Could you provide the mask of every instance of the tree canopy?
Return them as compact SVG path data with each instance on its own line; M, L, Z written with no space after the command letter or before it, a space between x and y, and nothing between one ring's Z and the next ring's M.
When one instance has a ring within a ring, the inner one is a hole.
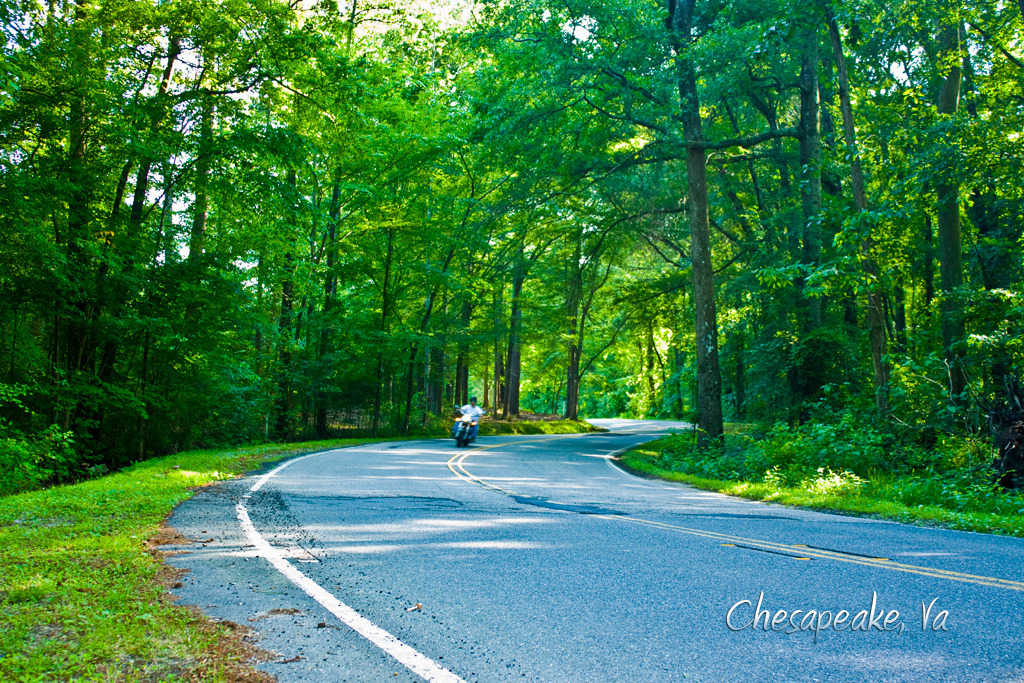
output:
M384 434L428 430L473 392L495 413L680 418L698 424L702 448L720 443L724 421L797 423L846 413L884 425L897 437L932 446L941 432L988 430L989 417L1020 392L1022 368L1024 185L1024 7L1021 3L817 0L810 2L499 0L465 4L174 0L5 0L0 55L0 461L18 487L50 482L196 445L313 437L348 429Z

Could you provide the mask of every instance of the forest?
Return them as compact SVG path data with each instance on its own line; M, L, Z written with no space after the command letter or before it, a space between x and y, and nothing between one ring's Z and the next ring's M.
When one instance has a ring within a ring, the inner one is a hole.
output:
M728 422L791 435L830 424L838 441L871 429L883 458L935 452L963 437L983 443L982 458L1024 452L1022 327L1024 323L1024 0L768 0L752 3L729 0L497 0L403 3L323 0L0 0L4 38L0 51L0 469L6 492L74 480L148 458L200 446L310 439L342 434L442 434L453 407L475 393L496 417L548 412L570 418L623 416L693 421L695 449L718 449Z

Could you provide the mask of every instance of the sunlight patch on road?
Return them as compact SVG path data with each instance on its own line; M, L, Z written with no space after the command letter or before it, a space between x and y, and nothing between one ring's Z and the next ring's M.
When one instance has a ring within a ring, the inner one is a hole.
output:
M426 547L443 548L474 549L513 550L523 550L552 549L556 546L546 543L522 541L466 541L464 542L455 542L435 544L430 544Z
M394 554L404 552L413 552L418 553L424 550L469 549L517 551L524 550L551 550L557 548L554 544L530 541L498 540L481 540L477 541L468 541L391 543L347 544L317 548L315 554L318 558L323 558L345 554L352 555L377 555Z
M534 516L496 517L465 519L421 518L392 523L337 525L305 525L306 529L321 537L334 538L340 537L346 542L393 540L416 540L431 535L452 534L456 533L522 525L549 524L553 521L546 517Z
M539 517L518 517L514 518L502 517L495 517L484 519L426 519L412 520L410 524L421 526L434 530L464 529L478 529L527 524L547 524L552 523L550 519Z
M411 546L396 544L368 544L366 545L350 545L335 547L325 547L319 549L318 554L322 556L328 556L334 554L389 554L408 549Z
M262 488L271 477L290 465L318 454L312 454L288 461L257 478L249 490L236 504L236 516L247 541L272 567L354 631L415 674L432 683L466 683L462 678L364 617L291 564L281 548L274 547L254 526L248 513L247 504L253 495Z

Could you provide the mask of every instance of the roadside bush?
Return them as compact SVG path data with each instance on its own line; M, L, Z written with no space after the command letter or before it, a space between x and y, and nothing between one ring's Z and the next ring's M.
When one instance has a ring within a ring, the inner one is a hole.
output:
M77 459L70 432L63 432L55 425L51 425L39 435L32 439L10 436L0 439L0 496L41 487L48 484L69 481L76 473Z
M34 488L39 485L39 476L33 464L33 455L31 446L23 441L12 438L2 438L0 442L0 495L18 492Z
M855 428L856 420L850 419L797 426L777 425L760 433L737 434L727 429L726 448L696 452L693 433L677 434L637 449L623 459L633 469L747 498L876 515L905 521L916 520L955 528L1024 536L1024 491L1004 490L995 480L990 464L994 447L979 436L936 433L930 446L922 445L911 430L886 435L866 424Z
M865 480L846 470L835 472L830 468L818 468L816 477L803 480L801 484L801 488L817 494L837 496L848 496L859 495L864 487Z
M39 419L23 402L29 393L25 386L0 383L0 495L19 492L41 487L47 484L66 481L74 475L79 459L74 449L71 432L62 432L57 425L51 425L31 437L27 437L21 428L15 426L14 419L28 428Z
M771 466L779 465L785 467L793 464L806 471L813 472L822 466L841 471L845 470L863 475L871 471L886 468L887 454L892 448L891 440L869 426L849 415L844 415L837 423L817 422L796 426L779 423L770 430L765 439L751 443L748 448L753 452L760 452L761 459Z
M712 479L760 482L789 487L823 486L829 481L861 482L851 486L860 490L865 483L878 477L890 482L899 477L909 477L908 481L934 482L938 476L951 483L944 494L941 486L909 486L906 493L907 498L943 495L968 483L986 486L986 464L991 458L987 444L976 438L952 436L940 437L933 448L927 448L911 439L878 430L867 420L851 414L835 415L825 412L818 420L800 425L777 423L760 434L731 436L721 451L696 452L691 434L678 434L669 438L661 456L661 466L671 470ZM853 489L840 487L845 493Z

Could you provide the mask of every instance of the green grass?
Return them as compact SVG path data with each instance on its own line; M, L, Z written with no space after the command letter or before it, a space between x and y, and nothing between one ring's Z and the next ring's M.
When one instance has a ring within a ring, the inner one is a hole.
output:
M190 497L198 487L245 473L263 464L299 454L396 438L351 439L193 451L146 461L116 473L72 485L0 497L0 681L254 681L270 679L246 665L258 652L243 643L244 627L213 623L192 610L174 605L167 590L177 580L174 571L162 564L154 539L174 506ZM567 433L593 430L584 423L489 423L497 433Z
M863 480L860 486L831 487L820 480L803 482L799 485L785 485L771 481L757 482L711 479L673 470L671 459L665 455L666 438L648 443L623 455L622 462L627 468L656 477L690 484L698 488L750 499L853 515L881 518L907 523L1024 537L1024 509L1014 509L1020 506L1018 497L1008 496L990 503L964 504L962 496L955 495L944 497L937 495L937 487L919 485L920 479L883 474ZM929 495L908 496L907 490L925 490ZM917 504L907 504L908 498Z
M302 453L369 441L352 439L288 445L270 445L211 451L193 451L147 461L99 479L0 498L0 679L18 681L128 681L239 680L241 675L258 681L258 675L241 673L253 652L242 645L237 628L212 624L190 610L173 605L166 588L175 581L173 571L163 566L149 542L174 506L191 496L195 488L251 470L260 464Z
M586 422L565 420L557 421L514 421L510 422L484 419L479 424L479 436L504 435L571 434L604 431Z

